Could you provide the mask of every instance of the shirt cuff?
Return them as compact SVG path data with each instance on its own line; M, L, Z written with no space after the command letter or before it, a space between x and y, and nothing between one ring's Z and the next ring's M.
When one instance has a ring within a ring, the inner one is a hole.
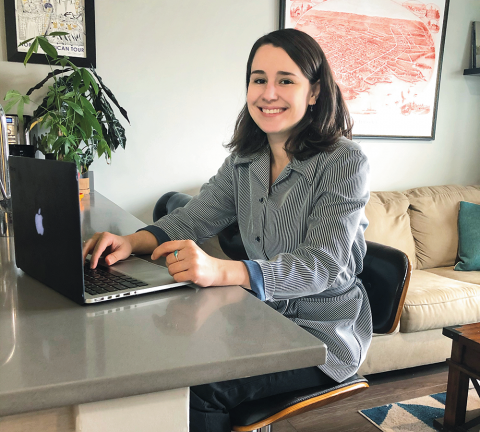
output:
M257 262L249 260L241 260L246 265L250 280L250 285L251 289L261 301L266 301L263 274L260 266Z
M154 235L157 240L159 246L160 245L165 242L170 241L171 241L170 237L160 228L154 225L150 225L145 227L138 230L136 231L138 232L144 230L149 232Z

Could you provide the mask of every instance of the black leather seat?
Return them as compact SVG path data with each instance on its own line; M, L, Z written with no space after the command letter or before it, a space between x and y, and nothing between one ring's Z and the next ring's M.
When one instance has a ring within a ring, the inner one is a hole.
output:
M373 332L383 334L392 333L398 325L409 283L411 272L411 267L408 257L402 252L394 248L376 243L367 241L367 251L363 264L363 271L359 276L367 292L372 312ZM271 431L273 423L320 407L354 395L368 388L368 381L359 375L355 375L341 383L333 381L326 385L278 395L260 400L245 402L234 409L230 414L234 431L244 432L260 430ZM220 244L225 254L234 260L247 259L237 224L233 224L218 235ZM154 215L154 221L178 207L183 206L192 198L188 195L172 192L161 197L155 206Z

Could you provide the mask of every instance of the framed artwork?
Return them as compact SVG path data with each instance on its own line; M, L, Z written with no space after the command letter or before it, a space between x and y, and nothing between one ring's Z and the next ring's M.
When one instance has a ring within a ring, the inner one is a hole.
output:
M472 45L471 64L471 68L475 69L480 67L480 21L475 21L477 22L472 22Z
M4 0L5 6L5 15L7 50L7 61L23 62L30 45L17 46L23 41L39 35L47 35L53 32L67 32L68 35L49 38L49 42L54 46L60 56L67 56L75 65L83 67L96 66L94 0ZM28 63L49 64L40 47L37 55L33 54Z
M354 121L353 133L355 137L378 138L434 139L442 61L449 0L435 0L424 2L416 0L280 0L280 28L295 28L311 35L323 49Z

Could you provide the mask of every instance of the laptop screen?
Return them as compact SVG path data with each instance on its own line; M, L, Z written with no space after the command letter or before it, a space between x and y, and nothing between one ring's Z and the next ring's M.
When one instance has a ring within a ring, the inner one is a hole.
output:
M45 160L22 157L9 157L16 263L25 273L73 300L79 303L84 303L82 245L77 169L74 163L50 160Z

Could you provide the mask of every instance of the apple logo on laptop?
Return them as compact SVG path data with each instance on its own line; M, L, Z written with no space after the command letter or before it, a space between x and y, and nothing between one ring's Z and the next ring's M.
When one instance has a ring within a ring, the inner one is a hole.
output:
M37 214L35 216L35 223L38 234L43 235L44 233L43 221L43 217L41 214L41 209L39 209Z

